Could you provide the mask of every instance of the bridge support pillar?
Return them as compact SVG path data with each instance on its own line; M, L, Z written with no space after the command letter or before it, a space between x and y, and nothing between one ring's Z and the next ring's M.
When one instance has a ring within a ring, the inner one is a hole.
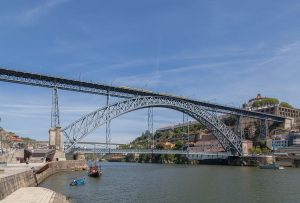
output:
M80 151L76 152L73 154L73 160L85 160L85 154L82 152L78 152Z
M269 123L267 119L261 121L260 136L261 140L266 140L269 135Z
M111 121L109 120L107 120L106 125L106 148L110 149L111 145L110 147L111 140L110 125ZM108 90L107 92L107 96L106 105L109 106L109 102L110 94Z
M64 151L63 144L62 136L61 127L56 127L54 128L50 128L49 133L49 148L54 149L55 149L55 154L53 160L57 161L62 160L66 160Z
M245 156L249 154L249 150L253 147L253 142L250 140L243 140L242 143L242 155Z
M244 135L243 120L243 116L239 115L241 116L238 116L236 127L236 132L241 138L243 140L245 139Z
M65 159L64 149L63 145L62 134L61 127L56 127L54 128L50 128L49 131L49 147L50 149L54 149L56 150L55 157L58 153L59 154L57 158L61 158Z
M64 150L63 147L62 134L61 127L57 127L53 128L50 128L49 133L49 147L53 149L53 148L57 150L63 151Z

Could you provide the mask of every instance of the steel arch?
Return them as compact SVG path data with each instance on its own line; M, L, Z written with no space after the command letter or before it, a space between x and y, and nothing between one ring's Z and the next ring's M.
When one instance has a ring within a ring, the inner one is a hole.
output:
M140 109L144 108L153 107L159 107L173 109L187 114L206 126L208 129L212 130L213 133L225 150L235 155L242 155L242 141L240 137L233 133L217 116L214 112L207 111L205 108L183 100L168 97L156 96L146 96L144 97L139 97L133 98L118 102L102 108L97 109L97 110L86 115L64 128L62 131L67 140L70 144L66 150L67 152L78 142L94 130L109 121L126 113Z

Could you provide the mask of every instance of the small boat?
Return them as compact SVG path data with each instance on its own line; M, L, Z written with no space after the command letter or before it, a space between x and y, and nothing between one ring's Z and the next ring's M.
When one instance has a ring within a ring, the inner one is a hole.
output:
M88 175L91 177L98 177L102 174L101 167L95 165L91 167L90 168L88 172Z
M70 186L74 186L83 185L85 184L85 178L79 178L81 179L76 179L71 182L70 185Z
M93 177L99 177L102 173L101 167L100 163L95 161L89 160L88 165L89 165L88 176Z
M88 163L89 167L88 176L93 177L99 177L102 173L100 163L98 161L96 162L95 152L95 148L94 146L93 161L91 160L90 159Z
M271 169L276 170L283 169L285 168L279 165L280 164L273 163L271 164L260 164L258 167L261 169Z

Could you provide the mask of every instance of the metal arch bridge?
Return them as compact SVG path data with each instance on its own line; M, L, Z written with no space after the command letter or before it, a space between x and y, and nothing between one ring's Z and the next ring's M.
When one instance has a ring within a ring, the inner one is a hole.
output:
M133 111L144 108L153 107L160 107L172 109L182 112L192 117L196 120L203 124L209 129L210 129L221 144L223 146L224 150L236 155L242 155L242 138L234 133L219 119L215 113L208 111L201 106L182 100L172 98L157 96L147 96L145 97L138 97L129 99L98 109L95 111L84 116L68 126L61 130L64 135L70 143L70 144L65 151L68 152L76 145L76 143L83 139L88 134L97 128L111 120L124 114Z
M258 112L246 110L230 106L213 103L167 94L140 89L108 85L69 79L44 75L18 71L0 68L0 81L57 89L67 90L93 94L104 95L122 98L127 98L128 100L119 102L97 110L87 115L65 128L63 132L72 147L86 135L97 127L125 113L143 108L154 107L162 107L174 109L189 115L198 121L202 123L212 130L214 134L226 151L241 155L242 151L241 138L233 133L228 127L219 120L215 112L238 115L239 116L258 119L266 121L272 121L282 123L286 120L284 117ZM71 136L70 132L74 133Z

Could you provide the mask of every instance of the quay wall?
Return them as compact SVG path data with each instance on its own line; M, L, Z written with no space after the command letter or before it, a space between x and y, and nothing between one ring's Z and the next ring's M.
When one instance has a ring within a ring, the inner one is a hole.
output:
M85 170L87 167L86 160L70 160L66 161L61 161L51 162L47 163L49 167L44 171L38 174L36 174L31 170L26 171L16 174L14 174L10 176L4 177L0 179L0 200L1 200L7 196L20 188L25 187L32 187L36 186L43 181L48 177L58 172L64 171L81 170Z
M6 196L23 187L36 186L34 175L32 171L26 171L20 173L5 177L0 179L0 200L1 200L6 197Z
M69 160L67 161L60 161L52 162L48 163L49 167L48 169L41 173L36 175L38 183L39 184L43 181L48 177L58 172L64 171L81 170L85 170L87 169L87 165L86 160Z

